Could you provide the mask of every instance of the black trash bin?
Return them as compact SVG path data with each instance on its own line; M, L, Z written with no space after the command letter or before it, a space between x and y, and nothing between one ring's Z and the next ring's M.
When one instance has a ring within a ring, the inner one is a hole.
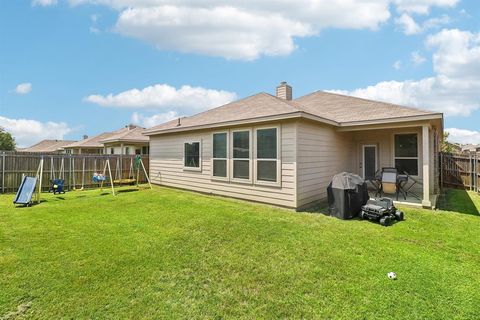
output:
M355 174L346 172L342 172L342 173L335 175L332 180L327 189L329 212L330 215L342 219L350 219L359 215L362 206L366 204L369 199L367 185L361 177Z

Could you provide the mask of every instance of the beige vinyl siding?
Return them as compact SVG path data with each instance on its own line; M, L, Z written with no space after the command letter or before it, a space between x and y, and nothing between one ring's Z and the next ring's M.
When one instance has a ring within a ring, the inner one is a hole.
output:
M281 187L265 186L224 181L213 180L211 176L212 134L217 131L201 131L164 135L151 136L150 143L150 176L152 183L230 197L267 203L289 207L295 207L295 179L294 172L296 133L294 121L282 124L276 123L271 125L280 125L281 143ZM185 141L201 141L201 171L191 171L183 169L183 150ZM239 127L234 129L251 129L255 127Z
M351 156L352 144L348 133L339 133L333 127L316 123L304 121L297 122L297 170L298 174L297 181L297 207L301 207L316 201L321 201L326 200L327 196L326 189L334 174L344 171L351 171L353 162Z

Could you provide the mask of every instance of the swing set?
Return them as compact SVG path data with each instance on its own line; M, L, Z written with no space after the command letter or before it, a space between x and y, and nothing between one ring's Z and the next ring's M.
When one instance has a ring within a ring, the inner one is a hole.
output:
M147 180L150 190L152 187L149 177L142 160L140 155L138 155L134 158L130 158L129 174L127 178L123 178L123 176L120 159L118 157L117 159L115 171L115 175L112 180L112 172L110 163L110 159L104 159L103 173L94 172L92 179L94 183L100 183L100 189L103 190L103 184L109 180L112 192L112 195L115 195L115 190L114 185L120 186L123 185L134 185L135 183L138 188L139 183L140 171L142 170ZM95 161L95 168L97 167L96 160ZM108 177L107 174L107 168L108 170ZM82 186L83 189L83 183Z
M114 185L134 185L139 186L140 172L143 171L150 189L152 189L152 185L140 154L130 159L129 173L127 178L123 178L120 158L117 158L115 176L113 177L109 158L103 158L103 170L97 170L97 159L94 160L94 172L92 178L93 182L100 185L102 191L105 183L109 182L112 193L115 197L115 189ZM33 176L22 175L22 180L14 200L14 204L20 204L28 206L34 203L40 203L42 180L44 173L44 168L45 158L41 157L36 174ZM64 188L65 179L66 175L65 171L65 158L61 157L58 172L55 168L55 164L54 157L50 157L50 183L49 192L53 192L54 194L65 193ZM83 190L85 186L85 156L82 162L82 177L81 188L77 189L75 166L75 158L71 158L70 176L73 177L73 190Z

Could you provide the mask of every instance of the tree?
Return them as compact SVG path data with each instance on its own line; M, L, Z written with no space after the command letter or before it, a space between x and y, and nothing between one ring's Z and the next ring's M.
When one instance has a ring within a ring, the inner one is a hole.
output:
M453 153L455 152L455 148L454 145L447 140L449 136L449 132L445 131L443 137L443 139L441 143L441 151L447 153Z
M4 128L0 127L0 150L11 151L15 150L16 146L16 144L14 139L10 133L6 131L5 130Z

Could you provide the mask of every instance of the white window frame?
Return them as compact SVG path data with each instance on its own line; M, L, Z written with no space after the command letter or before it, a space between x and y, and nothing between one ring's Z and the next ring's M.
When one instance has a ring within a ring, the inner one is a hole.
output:
M282 167L281 154L281 125L267 125L265 126L259 126L254 128L254 145L253 149L254 153L254 160L253 158L254 166L254 171L253 176L255 185L272 186L281 187L282 178L281 173L282 175L281 165ZM257 131L265 129L276 129L277 137L277 152L276 159L257 159ZM258 161L269 161L276 162L276 166L277 172L276 176L278 180L274 182L268 181L258 180L257 175L258 171Z
M253 178L253 171L252 173L253 162L252 155L253 153L252 128L238 128L240 129L231 130L229 137L231 142L230 145L230 156L231 154L230 161L230 180L231 182L247 184L252 184ZM234 154L233 149L234 145L234 141L233 137L235 132L244 132L248 130L249 136L249 155L248 159L246 158L234 158ZM233 174L234 172L234 160L249 160L249 179L234 178Z
M213 132L211 138L212 144L211 165L211 179L214 180L229 181L230 179L230 165L229 161L230 155L230 134L229 130L224 130L226 131L217 131ZM217 134L226 134L226 158L214 158L214 135ZM216 176L213 175L214 171L214 160L225 160L226 162L226 177L222 177Z
M401 132L393 133L392 138L392 148L393 160L392 167L396 167L396 160L399 159L416 159L417 161L417 175L411 175L415 177L419 177L422 175L420 161L420 154L421 150L420 147L420 143L419 132L409 131L407 132ZM417 139L417 157L397 157L395 153L395 136L398 135L414 135L412 134L416 135ZM399 172L399 174L403 174L403 172Z
M182 146L182 151L183 155L182 162L183 170L186 171L192 171L201 172L202 170L202 139L198 139L194 140L184 140ZM193 167L185 166L185 144L187 143L191 144L194 143L199 143L199 167Z

